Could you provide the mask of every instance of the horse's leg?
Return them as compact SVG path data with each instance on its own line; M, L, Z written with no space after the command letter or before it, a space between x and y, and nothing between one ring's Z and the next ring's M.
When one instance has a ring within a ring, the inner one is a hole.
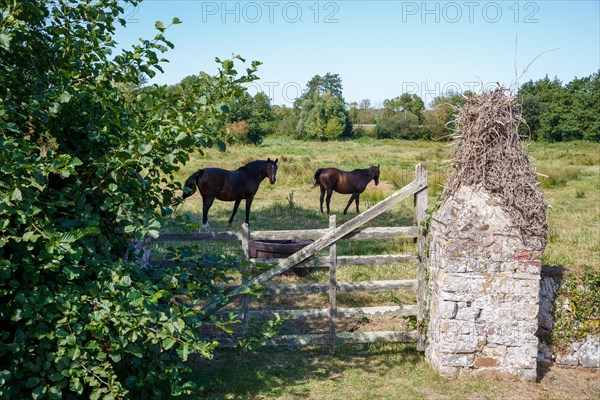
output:
M249 219L251 206L253 199L254 195L250 197L246 198L246 224L250 225L249 224Z
M326 202L327 214L330 214L330 202L332 195L333 191L332 189L328 189L327 192Z
M325 193L325 188L322 186L320 186L320 212L323 213L323 204Z
M344 215L348 214L347 213L347 211L350 206L355 199L356 194L352 194L343 212Z
M203 229L209 229L208 216L208 212L212 205L214 201L214 199L215 198L202 196L203 204L202 230Z
M359 214L359 200L360 194L359 192L356 196L355 202L356 200L356 213Z
M229 224L231 224L233 221L234 217L237 212L239 206L241 202L241 199L237 200L236 199L234 205L233 210L231 216L229 220Z

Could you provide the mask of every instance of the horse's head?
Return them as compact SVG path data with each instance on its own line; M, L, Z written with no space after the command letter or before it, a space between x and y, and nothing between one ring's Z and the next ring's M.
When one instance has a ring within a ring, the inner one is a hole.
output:
M267 177L268 177L271 184L274 184L276 181L277 165L278 159L272 161L269 157L267 160Z
M379 164L376 166L371 166L369 170L369 174L372 178L377 186L379 182L380 173Z

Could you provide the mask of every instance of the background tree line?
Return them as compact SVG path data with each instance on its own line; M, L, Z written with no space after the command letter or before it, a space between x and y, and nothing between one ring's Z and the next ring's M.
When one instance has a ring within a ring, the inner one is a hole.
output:
M456 108L463 104L470 92L460 93L450 92L437 97L427 106L418 95L406 93L394 98L384 100L382 107L373 107L369 99L348 103L344 101L341 77L337 74L328 73L323 76L315 75L307 84L302 96L295 100L292 107L273 105L265 94L259 93L253 96L245 93L232 104L228 119L222 127L225 137L231 141L259 144L265 136L272 134L304 140L333 140L371 135L378 138L440 140L448 140L452 132L451 122L456 114ZM556 78L552 80L547 77L536 81L532 80L521 85L517 93L518 100L522 107L522 112L527 124L520 127L521 134L534 140L550 142L576 140L600 141L600 80L599 73L595 72L588 77L576 78L564 85ZM184 80L173 89L184 85Z
M564 85L556 77L552 80L547 77L536 81L529 81L521 86L518 93L518 97L527 126L521 126L522 134L529 136L534 140L553 142L560 141L579 140L600 141L600 70L587 77L576 78Z

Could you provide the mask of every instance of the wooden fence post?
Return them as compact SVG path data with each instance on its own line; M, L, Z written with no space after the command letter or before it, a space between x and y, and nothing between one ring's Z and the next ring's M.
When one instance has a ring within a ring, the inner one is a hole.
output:
M416 218L416 222L419 232L417 239L417 250L419 258L419 262L417 272L417 282L418 286L417 293L417 351L425 351L425 336L426 322L425 313L427 288L426 275L427 262L426 247L426 230L424 226L426 219L426 212L428 205L427 168L422 164L418 164L415 168L415 181L424 183L424 187L416 192L414 196L414 202Z
M136 239L132 245L133 251L136 261L142 268L146 268L150 267L150 263L152 247L152 238L149 236L147 236L142 239Z
M337 246L335 242L329 248L330 265L329 272L329 323L330 345L330 350L332 354L335 353L336 337L336 328L335 328L337 316L336 296L337 294L337 279L336 275L337 271ZM329 218L329 228L331 232L336 229L336 216L332 214Z
M252 265L250 261L249 245L250 235L249 227L247 223L243 223L242 226L241 244L242 254L242 261L240 270L242 274L242 285L246 284L247 280L247 275L252 269ZM241 299L241 318L243 322L244 326L244 332L248 321L249 316L248 312L249 304L249 295L243 295Z

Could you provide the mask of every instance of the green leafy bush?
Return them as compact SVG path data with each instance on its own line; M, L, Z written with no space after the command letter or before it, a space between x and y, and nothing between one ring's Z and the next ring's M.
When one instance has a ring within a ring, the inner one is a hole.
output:
M213 282L224 279L224 266L211 263L200 271L184 270L176 266L157 269L141 269L131 248L133 241L157 236L165 219L171 216L171 204L180 188L171 175L195 151L214 144L224 146L219 135L230 103L244 91L241 84L255 79L256 61L239 78L233 64L238 60L216 60L221 65L218 74L208 79L209 91L193 85L188 92L173 92L162 86L140 87L144 80L161 70L159 54L174 46L163 35L167 28L162 22L156 22L157 36L112 56L116 44L112 38L117 23L123 24L123 4L138 5L138 0L103 0L79 2L24 0L0 5L0 215L0 322L3 327L0 339L0 398L108 399L128 397L161 398L189 392L193 385L186 378L186 361L192 353L208 358L216 344L202 339L196 304L214 294ZM187 298L185 305L172 301L177 296Z
M588 335L600 336L600 270L591 270L580 276L572 276L562 282L561 286L558 292L557 292L553 316L555 325L552 331L552 343L560 347L568 345L573 340L582 340Z

